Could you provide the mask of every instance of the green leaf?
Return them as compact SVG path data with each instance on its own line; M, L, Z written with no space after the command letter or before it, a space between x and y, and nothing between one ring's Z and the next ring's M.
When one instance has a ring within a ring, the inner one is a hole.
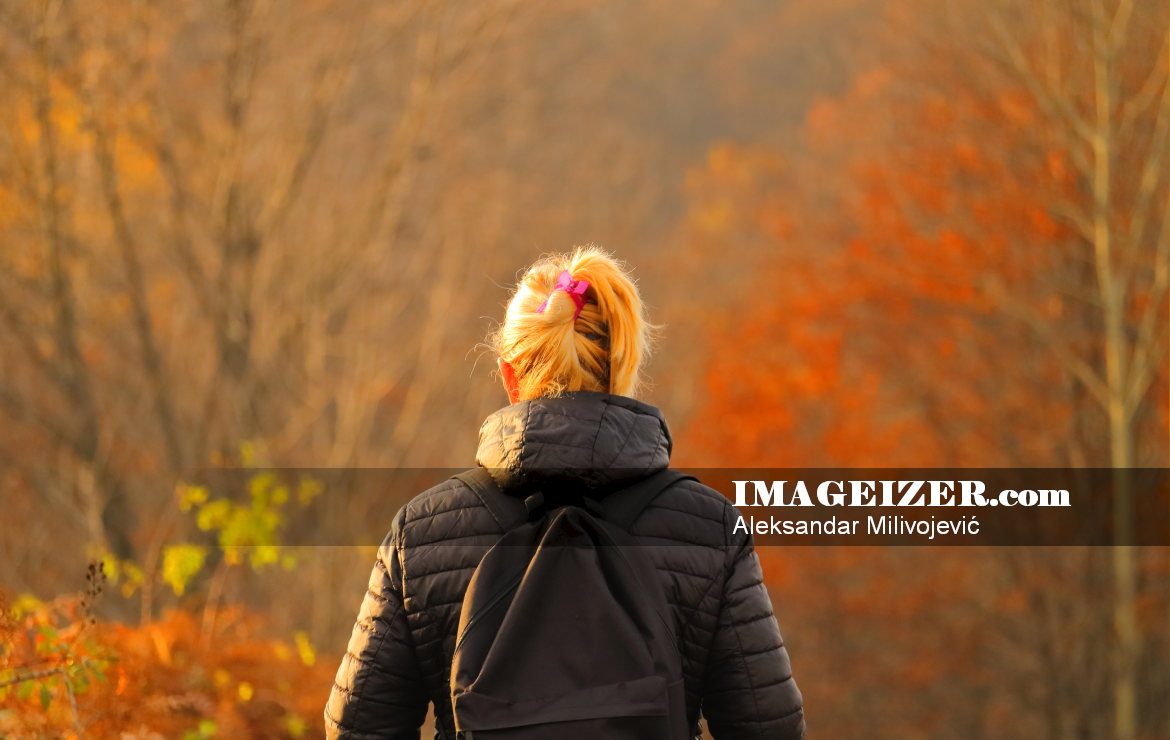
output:
M42 710L47 710L51 704L52 696L47 686L45 685L41 685L40 690L40 702Z
M81 694L86 692L90 685L90 680L88 676L83 673L81 673L70 681L70 687L75 694Z

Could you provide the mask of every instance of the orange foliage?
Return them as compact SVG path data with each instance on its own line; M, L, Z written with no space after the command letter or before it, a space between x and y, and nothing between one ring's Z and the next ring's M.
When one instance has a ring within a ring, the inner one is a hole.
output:
M7 682L0 704L0 735L14 738L76 735L79 726L84 737L163 738L294 738L320 735L320 714L331 676L330 666L317 662L307 644L296 645L263 637L264 618L237 607L219 612L209 632L196 614L175 610L153 623L137 626L81 619L74 600L66 599L34 610L4 625L0 666L0 683ZM42 688L43 680L21 681L44 670L53 660L35 646L47 639L45 628L50 628L53 640L77 642L67 658L71 663L84 658L101 664L91 677L73 686L77 712L75 721L66 687L58 680Z
M979 467L1068 465L1073 447L1086 443L1076 419L1094 409L1049 347L1043 347L1021 314L1050 319L1065 346L1092 347L1092 321L1079 304L1052 287L1054 273L1079 263L1076 236L1054 215L1053 202L1067 202L1075 188L1067 154L1034 133L1040 114L1031 98L1001 81L972 83L960 60L925 53L913 68L878 67L859 75L845 94L813 104L807 117L805 147L782 159L775 151L721 145L687 180L692 215L689 236L700 254L766 254L749 289L723 292L707 337L709 358L701 404L676 446L679 463L699 467ZM760 548L760 557L817 734L828 737L889 736L935 737L968 725L978 736L1033 732L1018 724L1027 707L996 691L1008 676L1048 675L1096 664L1099 655L1066 647L1068 633L1089 634L1091 616L1072 608L1068 622L1037 628L1032 612L1038 597L1084 604L1087 592L1075 557L1053 552L1027 557L962 548ZM960 696L995 696L984 707L968 708Z
M951 90L944 98L922 83L917 95L906 95L907 74L882 67L862 75L844 96L815 104L808 115L809 156L780 168L776 153L722 146L713 151L705 169L691 173L692 239L708 252L749 240L770 257L757 282L712 331L706 402L684 438L683 455L696 464L802 466L828 465L889 466L1056 464L1060 432L1050 428L1068 402L1053 391L1053 358L1019 358L1020 367L1006 366L1000 353L1005 345L1028 343L1026 328L1004 316L1001 294L1011 291L1032 310L1064 306L1043 284L1044 274L1066 247L1069 237L1044 208L1044 196L1072 186L1059 168L1060 152L1032 152L1028 130L1034 117L1026 98L1010 90L993 99L980 98L973 88Z

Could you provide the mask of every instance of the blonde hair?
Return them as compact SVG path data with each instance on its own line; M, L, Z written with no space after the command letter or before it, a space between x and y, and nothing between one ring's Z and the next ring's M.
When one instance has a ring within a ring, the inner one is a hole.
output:
M650 351L658 327L647 320L642 299L626 265L598 246L586 245L568 254L543 256L524 273L508 303L504 321L487 340L492 349L514 369L522 400L580 390L598 391L633 397L642 385L641 368ZM587 301L574 321L577 305L568 293L554 288L562 271L567 270L575 281L588 281ZM543 313L537 310L547 299Z

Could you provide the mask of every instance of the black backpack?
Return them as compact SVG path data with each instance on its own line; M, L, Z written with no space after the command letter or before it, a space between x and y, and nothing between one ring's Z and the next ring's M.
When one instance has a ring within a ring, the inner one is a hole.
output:
M456 730L462 740L533 740L542 739L679 740L689 738L680 657L667 602L654 569L626 530L655 496L679 480L693 477L668 468L597 500L579 491L537 492L522 501L501 491L486 470L479 468L455 475L475 491L506 533L478 564L463 600L450 678Z

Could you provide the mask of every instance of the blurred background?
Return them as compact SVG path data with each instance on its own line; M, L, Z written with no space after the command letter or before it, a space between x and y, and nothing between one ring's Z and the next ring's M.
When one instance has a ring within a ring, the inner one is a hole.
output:
M676 466L1166 467L1170 462L1170 84L1170 7L1154 0L743 0L731 2L249 0L0 0L0 368L0 737L223 738L320 736L320 714L374 559L373 546L290 548L280 524L296 505L331 492L307 478L287 486L265 471L290 467L469 467L481 420L506 402L483 339L496 323L517 275L541 254L598 242L631 264L662 333L645 399L663 408L675 437ZM812 738L1170 738L1170 566L1165 548L761 548L760 556L806 701ZM209 465L254 469L243 504L194 480ZM352 506L336 516L360 522L369 512Z

